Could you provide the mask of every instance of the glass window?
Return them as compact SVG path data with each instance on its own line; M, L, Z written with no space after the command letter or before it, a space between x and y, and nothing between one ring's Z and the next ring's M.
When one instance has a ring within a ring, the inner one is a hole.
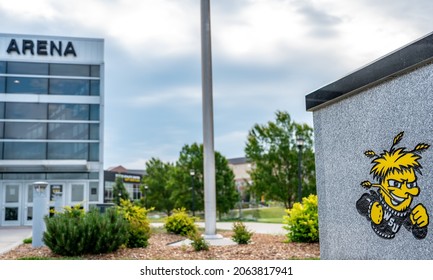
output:
M5 104L4 102L0 102L0 119L4 119L4 110Z
M27 221L32 221L33 215L33 208L34 207L30 206L28 207L27 208L27 218L26 216Z
M58 192L62 193L63 191L63 185L61 184L51 184L50 187L50 201L54 200L54 195L55 191Z
M88 156L88 144L84 143L48 143L48 159L82 159L87 160Z
M4 179L11 180L45 180L45 173L4 173L3 176Z
M35 159L46 159L46 143L30 142L4 142L4 159L30 159L28 160Z
M98 80L91 80L90 83L90 95L95 96L99 96L100 94L100 81Z
M6 185L6 197L5 202L10 203L14 203L19 202L19 185Z
M89 120L89 105L85 104L49 104L48 109L48 119L53 120Z
M6 83L6 81L5 77L0 77L0 93L5 93L6 91L5 87Z
M99 140L99 124L90 124L90 130L89 134L90 138L88 139L93 140Z
M71 201L74 202L80 202L84 200L84 185L82 184L72 184L71 187Z
M99 182L90 182L89 185L89 201L98 201L98 196Z
M5 221L18 221L19 212L19 208L17 207L5 207L5 218L4 216Z
M3 134L4 130L4 122L0 122L0 139L3 139L4 133Z
M19 122L5 122L5 138L8 139L46 139L47 131L47 127L46 123Z
M47 119L47 104L39 103L25 103L11 102L6 103L5 118L8 119Z
M65 179L69 180L78 179L88 179L88 173L47 173L47 179L50 180L56 180Z
M89 143L89 156L88 160L91 161L99 161L99 144L95 143L91 143L90 145Z
M98 65L91 65L90 68L91 71L90 76L93 77L100 77L100 66Z
M75 79L50 79L50 85L49 94L58 95L89 95L89 80Z
M50 75L65 76L86 76L86 77L90 76L90 69L89 65L69 64L51 64L50 67Z
M89 124L73 123L48 123L48 139L67 139L65 140L72 139L85 140L89 139Z
M8 77L6 83L6 93L20 93L43 94L47 94L48 90L48 79L44 78L37 78L17 77Z
M99 173L97 172L93 172L89 173L89 179L99 179Z
M2 61L0 61L0 73L6 73L6 62Z
M44 63L36 63L16 62L8 62L7 67L7 72L10 74L25 74L44 75L48 75L48 64Z
M96 104L91 104L90 107L90 120L99 120L100 118L100 106Z
M28 203L32 203L33 201L33 188L34 190L33 184L29 184L27 187L27 201Z

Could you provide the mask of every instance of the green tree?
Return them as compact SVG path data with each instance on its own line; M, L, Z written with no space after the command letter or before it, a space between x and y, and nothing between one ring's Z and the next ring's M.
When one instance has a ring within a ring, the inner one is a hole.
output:
M113 201L116 205L120 205L121 203L121 199L125 200L129 200L129 194L124 185L123 180L119 175L117 178L116 176L115 184L113 187Z
M185 145L182 149L176 165L176 173L175 177L177 182L176 195L179 198L175 207L177 208L184 207L191 210L194 204L194 211L200 211L204 209L204 194L203 171L203 145L199 145L195 143L191 145ZM216 196L217 210L220 215L227 212L234 207L238 199L238 194L236 191L233 172L228 165L227 159L215 150ZM194 174L191 179L191 170Z
M253 183L251 187L251 192L260 197L263 195L267 199L283 202L286 208L291 207L295 201L299 199L297 193L298 185L299 181L298 176L298 148L296 142L297 136L301 136L305 141L301 151L302 155L302 172L301 176L302 180L302 197L307 196L312 193L316 194L315 183L315 171L313 145L313 129L306 124L299 124L292 121L290 115L286 112L276 111L276 121L270 121L264 125L255 124L249 132L245 152L246 156L252 161L254 167L250 174Z
M143 177L142 181L141 192L145 195L146 207L154 207L158 211L162 211L171 216L171 214L175 204L176 198L173 194L174 184L173 176L175 171L174 165L170 163L165 163L156 158L152 158L146 162L146 173ZM145 188L147 185L147 191Z

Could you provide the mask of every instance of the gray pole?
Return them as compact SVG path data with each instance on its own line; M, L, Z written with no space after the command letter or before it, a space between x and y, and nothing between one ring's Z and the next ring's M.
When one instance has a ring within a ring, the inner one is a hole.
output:
M44 245L43 240L43 234L45 230L44 216L48 214L47 209L48 201L46 189L49 183L43 182L37 182L33 184L33 209L32 232L32 247L41 247Z
M214 143L213 110L212 83L212 71L211 48L211 36L210 13L210 0L201 0L201 38L202 60L202 99L203 121L203 135L204 157L204 192L205 214L205 233L204 235L206 239L219 238L216 234L216 191Z
M302 170L301 172L302 164L301 165L302 158L302 146L298 146L298 182L298 202L302 203Z

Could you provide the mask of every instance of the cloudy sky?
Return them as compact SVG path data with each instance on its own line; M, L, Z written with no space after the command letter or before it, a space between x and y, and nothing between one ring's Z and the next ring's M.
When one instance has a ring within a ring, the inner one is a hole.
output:
M263 124L273 119L277 110L288 111L295 121L313 126L312 113L305 110L305 95L433 31L433 1L379 0L211 0L215 149L228 158L242 157L248 131L257 123ZM105 167L120 165L130 168L144 169L145 161L153 157L172 162L176 160L183 145L202 142L200 23L200 0L0 0L0 33L10 33L104 38L105 42L106 79L105 84L106 115L105 132Z

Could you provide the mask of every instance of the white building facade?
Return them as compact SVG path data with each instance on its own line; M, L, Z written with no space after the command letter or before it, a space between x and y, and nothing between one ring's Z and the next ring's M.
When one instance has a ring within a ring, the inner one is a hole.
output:
M104 39L44 36L11 34L0 34L0 226L12 226L31 225L33 209L33 183L39 181L48 182L47 194L51 198L48 207L53 208L53 188L60 187L62 194L62 205L71 206L79 204L87 210L95 206L103 201L103 145L104 105Z

